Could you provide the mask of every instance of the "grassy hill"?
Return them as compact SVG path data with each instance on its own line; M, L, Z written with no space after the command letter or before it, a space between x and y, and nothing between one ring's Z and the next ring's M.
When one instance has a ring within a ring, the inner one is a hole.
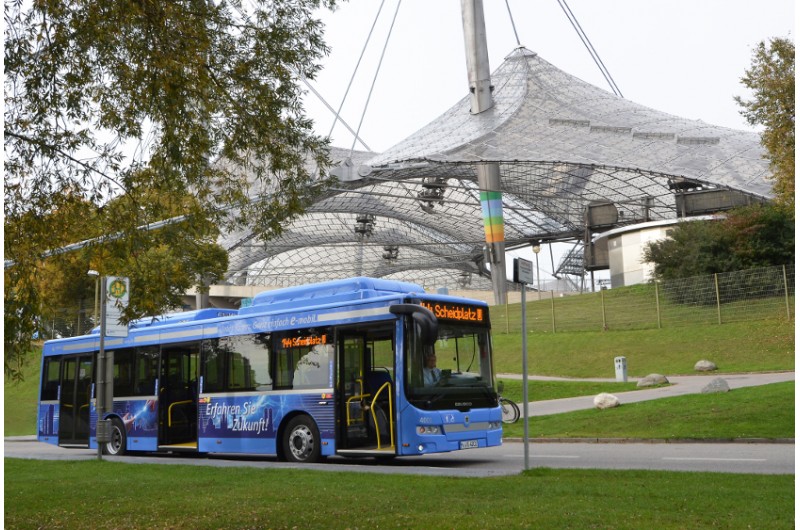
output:
M528 333L527 343L529 372L533 374L572 377L614 377L614 357L626 356L629 376L644 376L650 373L660 373L670 375L691 374L695 363L702 358L716 362L720 373L794 370L794 323L783 320L764 320L717 325L684 326L675 328L613 331L546 333ZM495 328L493 339L495 358L495 368L498 373L521 373L522 341L520 333L505 333Z
M37 404L40 370L41 349L35 352L31 354L26 363L22 368L24 379L18 382L5 379L4 390L4 436L35 434L36 429Z
M614 357L626 356L629 376L643 376L653 372L671 375L691 374L696 360L707 359L716 363L721 373L794 370L794 321L786 318L786 300L781 297L723 304L719 309L715 306L680 305L661 300L659 307L662 325L659 329L653 285L640 285L596 293L551 299L545 294L542 300L528 298L526 309L527 344L530 374L576 377L614 377ZM522 355L521 304L491 307L496 372L501 373L520 373ZM557 323L553 333L553 318Z

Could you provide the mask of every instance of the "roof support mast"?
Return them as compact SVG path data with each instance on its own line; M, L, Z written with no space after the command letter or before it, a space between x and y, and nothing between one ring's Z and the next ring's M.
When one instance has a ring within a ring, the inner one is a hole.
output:
M499 163L479 163L477 170L486 240L486 263L490 264L495 303L499 305L507 302L504 227ZM492 91L483 5L483 0L462 0L462 16L469 85L471 97L471 114L476 115L493 108Z

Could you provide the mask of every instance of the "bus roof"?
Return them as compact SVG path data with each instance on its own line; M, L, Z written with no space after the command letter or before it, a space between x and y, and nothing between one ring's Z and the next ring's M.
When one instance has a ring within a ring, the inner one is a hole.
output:
M132 321L128 325L128 329L136 329L149 328L179 323L205 320L230 316L238 314L238 311L234 309L228 309L209 308L197 310L173 313L150 317L146 317ZM99 334L100 330L100 326L95 326L88 334L92 335Z
M305 305L319 305L350 301L354 301L390 295L403 294L424 294L425 290L421 286L411 283L389 280L364 277L352 278L267 291L257 294L253 299L252 305L239 310L239 314L248 314L264 312L266 310L273 311Z
M236 315L239 311L232 309L207 308L199 310L168 314L155 317L147 317L133 321L129 325L129 329L161 326L180 323L197 321Z

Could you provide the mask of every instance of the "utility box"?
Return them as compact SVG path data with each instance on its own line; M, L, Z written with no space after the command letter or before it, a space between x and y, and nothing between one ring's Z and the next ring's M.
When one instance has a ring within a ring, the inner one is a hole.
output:
M627 361L625 356L619 356L614 359L616 379L619 382L627 382Z

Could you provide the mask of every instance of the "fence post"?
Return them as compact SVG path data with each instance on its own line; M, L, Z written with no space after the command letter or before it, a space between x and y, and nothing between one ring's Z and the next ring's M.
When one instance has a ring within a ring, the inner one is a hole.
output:
M718 320L718 324L722 325L721 307L719 290L718 281L718 277L717 273L714 273L714 281L716 297L717 305Z
M785 302L787 314L787 319L791 321L791 313L789 299L788 283L787 278L786 267L784 264L782 267L784 285L785 295Z
M662 325L661 321L660 306L658 283L657 281L654 282L655 286L655 299L656 303L657 321L657 325L658 329L661 329Z
M606 314L604 300L604 289L600 288L601 299L602 317L603 327L604 332L608 329L606 319Z
M551 301L552 329L553 333L556 333L556 324L555 315L554 296L554 292L555 291L551 290Z

